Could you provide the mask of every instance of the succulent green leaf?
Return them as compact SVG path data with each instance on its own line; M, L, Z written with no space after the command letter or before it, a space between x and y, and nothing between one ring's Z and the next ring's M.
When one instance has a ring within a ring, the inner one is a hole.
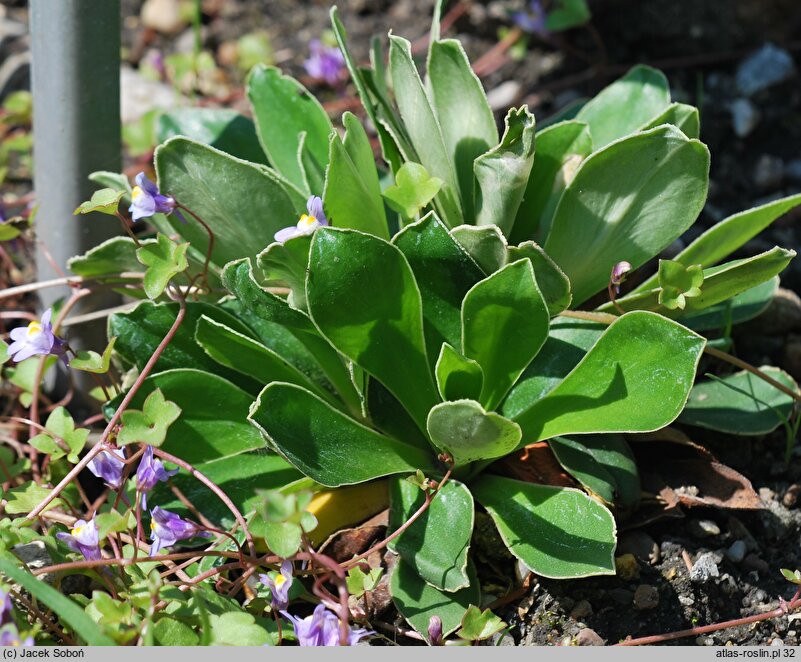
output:
M130 237L114 237L97 245L82 255L76 256L70 259L67 264L68 268L77 275L90 278L103 277L116 277L125 272L143 272L143 265L136 259L136 246ZM142 247L156 243L154 239L139 240Z
M383 195L390 207L398 212L407 220L415 218L424 207L435 197L442 186L443 182L437 177L430 176L425 167L417 163L407 161L395 175L396 183L385 190Z
M770 433L791 417L794 404L793 398L749 372L742 371L723 378L700 382L693 387L686 406L679 418L682 423L737 435L761 435ZM777 381L798 393L798 386L791 376L777 368L766 366L760 369Z
M157 237L157 243L143 246L136 251L137 259L147 267L143 283L145 292L149 298L156 299L161 295L169 282L174 276L186 270L188 266L186 255L189 243L178 244L160 232Z
M500 143L484 154L475 159L473 167L476 181L475 202L475 225L497 225L506 237L510 235L528 184L534 159L535 149L535 120L526 105L519 109L510 109L505 119L505 130Z
M301 133L307 134L303 143L311 158L322 171L328 162L328 140L333 127L325 111L313 95L302 85L294 79L284 75L275 67L257 65L250 73L247 83L247 92L253 108L258 137L270 162L282 175L307 194L321 192L308 190L305 170L299 158Z
M681 263L670 260L660 260L658 271L660 291L658 297L658 303L669 309L679 309L684 310L686 305L686 299L699 296L704 279L704 274L701 265L694 265L686 267Z
M579 490L527 483L497 476L483 475L473 487L474 496L487 510L493 519L504 542L511 552L536 574L549 578L562 579L615 574L614 551L616 544L616 528L613 516L604 506Z
M406 256L421 293L427 351L429 358L435 356L444 341L456 346L461 346L461 304L468 290L484 277L483 273L467 253L450 234L435 212L431 212L420 221L407 226L393 238L392 243Z
M119 203L125 192L109 188L105 188L94 192L90 200L82 203L75 209L74 214L85 214L95 212L114 216L117 214Z
M682 324L696 331L716 329L724 331L731 325L739 324L757 317L767 309L774 297L779 287L779 276L774 277L763 283L738 294L729 299L699 311L682 316Z
M444 401L452 401L466 399L476 400L480 396L483 382L483 372L479 364L475 361L465 357L447 343L443 343L435 368L435 376L439 392Z
M635 269L656 255L679 236L694 222L703 206L708 186L709 151L701 142L688 139L673 127L665 126L621 139L594 153L583 162L563 194L554 215L553 225L543 248L569 278L573 289L573 305L579 305L606 286L613 265L625 260Z
M296 223L301 211L282 180L265 167L235 158L216 149L181 137L175 137L157 148L155 158L160 190L171 195L205 221L213 231L215 239L212 260L217 267L241 257L254 256L263 247L273 242L275 233L282 228ZM173 214L166 218L173 230L194 247L205 252L209 239L206 230L189 215L185 224Z
M475 181L473 171L474 161L498 143L498 133L493 114L479 79L473 71L461 43L455 39L431 41L428 59L428 82L431 93L431 102L441 128L445 147L456 170L456 177L465 218L473 219L474 191Z
M161 646L197 646L199 641L199 637L190 626L176 618L166 616L159 619L153 626L153 631L155 641Z
M452 457L455 466L459 467L474 461L493 459L503 456L513 451L520 442L522 434L519 425L493 412L487 412L479 403L472 400L461 400L441 403L432 408L428 416L427 429L433 444L439 449Z
M648 130L665 124L669 124L675 126L685 134L688 138L695 139L700 138L700 114L697 108L690 105L679 103L672 103L658 116L654 118L641 127L640 130Z
M474 605L470 605L462 620L461 627L457 633L460 638L470 641L479 641L488 639L505 628L507 624L497 616L489 609L482 610Z
M122 446L134 443L145 443L151 446L158 447L164 443L169 428L179 417L181 413L181 408L173 402L166 400L160 389L156 388L145 399L142 410L126 409L122 414L122 426L117 438L118 445Z
M781 572L785 579L793 583L801 586L801 571L797 570L781 569Z
M564 121L539 131L536 136L536 152L526 188L509 239L514 245L536 237L545 238L550 230L555 209L565 188L572 180L580 164L592 151L592 141L588 127L585 123L576 121Z
M324 401L303 388L291 384L275 382L266 386L251 408L249 419L272 443L279 452L294 466L320 484L333 487L354 484L397 473L410 473L418 469L429 470L432 459L430 454L411 444L385 436L359 423L333 408Z
M135 528L136 524L134 514L130 511L126 517L114 509L97 515L95 520L98 530L98 536L100 540L104 539L111 533L116 533L123 532L130 528L131 529Z
M333 226L351 228L372 234L388 240L390 238L374 155L367 135L359 120L351 112L346 112L342 119L346 132L343 141L335 131L330 134L329 161L323 198L328 218Z
M531 261L538 286L548 307L549 315L554 317L569 307L572 299L570 283L566 275L537 243L530 241L526 241L517 246L509 246L508 251L508 262L513 262L526 257Z
M587 103L576 115L576 119L589 125L595 150L600 149L608 144L633 132L663 113L670 104L670 92L667 79L660 71L643 65L636 65L624 76L607 87Z
M421 295L408 261L399 249L379 238L352 230L321 228L315 233L312 244L306 290L310 314L316 326L336 349L384 384L409 412L423 431L429 410L438 400L425 348Z
M400 556L403 562L411 566L426 583L440 590L452 593L469 585L469 578L467 573L468 553L473 531L475 507L472 496L465 485L455 480L449 480L441 488L431 502L430 507L398 537L389 544L389 548ZM406 522L425 502L422 490L407 480L395 478L390 481L390 506L389 531L394 531Z
M222 614L211 614L209 618L212 639L209 645L216 646L263 646L273 642L273 637L265 628L257 624L255 618L252 614L241 611L233 611Z
M555 437L549 441L549 445L558 461L566 471L583 485L589 492L598 496L606 503L618 506L624 509L633 509L639 503L641 487L635 459L631 450L621 435L608 434L604 435L583 435L575 438Z
M484 378L480 402L489 411L496 407L537 353L547 337L549 317L546 305L538 288L530 259L523 259L509 265L478 283L465 296L462 308L462 354L475 361L482 367Z
M642 432L656 430L672 422L683 409L693 383L696 367L706 342L704 338L667 318L648 312L636 312L623 315L605 331L592 348L558 386L512 418L522 427L524 443L528 444L556 436L600 432Z
M92 351L81 350L76 353L76 356L69 361L69 366L74 369L101 374L108 372L110 364L111 355L117 338L112 337L101 355L96 352Z
M486 275L490 275L501 269L507 262L507 241L497 226L483 226L479 227L468 225L463 225L452 229L451 234L482 270Z
M480 603L480 588L474 568L469 564L467 572L471 582L467 587L451 593L441 591L425 582L411 565L399 558L390 575L390 591L395 606L406 621L430 643L428 632L428 626L432 616L438 616L442 622L442 636L447 636L460 627L463 617L470 605Z

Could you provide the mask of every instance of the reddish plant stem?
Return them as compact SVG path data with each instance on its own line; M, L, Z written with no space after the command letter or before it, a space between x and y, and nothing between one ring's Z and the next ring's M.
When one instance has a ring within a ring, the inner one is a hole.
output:
M197 557L213 556L238 559L238 555L234 552L218 551L189 551L160 555L156 557L143 557L138 559L128 558L114 558L94 560L84 560L51 565L31 571L34 576L50 573L82 569L90 569L98 567L118 565L124 567L149 562L157 562L190 559ZM260 560L247 558L251 563Z
M348 604L349 595L348 593L345 573L343 567L328 556L314 552L310 546L308 547L309 555L314 562L328 569L335 579L334 582L337 586L339 597L339 610L340 646L347 646L349 639L349 628L350 612Z
M68 485L74 480L77 476L105 446L111 434L119 423L123 412L129 405L165 349L173 339L186 314L186 301L179 298L179 311L173 324L146 364L105 428L100 440L62 480L26 517L29 521L39 515L61 492Z
M137 248L141 248L141 244L136 236L133 232L124 216L117 210L116 215L119 219L124 230L133 241Z
M775 388L781 391L796 400L796 402L801 402L801 394L772 378L756 367L732 355L707 345L704 350L704 352L714 357L729 363L735 366L750 372Z
M207 277L212 254L215 243L215 236L209 225L204 221L193 211L180 203L177 203L177 207L187 212L204 228L207 233L209 238L209 242L203 269L203 276L207 289L209 288Z

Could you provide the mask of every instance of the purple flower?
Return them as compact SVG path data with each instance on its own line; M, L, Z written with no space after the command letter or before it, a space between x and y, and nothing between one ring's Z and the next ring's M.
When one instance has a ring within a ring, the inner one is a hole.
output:
M152 447L148 445L141 459L136 473L137 489L143 493L143 508L147 508L145 493L151 490L160 481L166 481L178 472L177 468L173 470L169 471L165 469L163 464L159 459L154 459L154 455Z
M261 574L260 579L261 583L270 589L272 595L271 604L274 609L283 610L287 608L288 604L288 593L293 581L293 569L291 561L285 559L281 565L280 573L274 573L273 577L266 574Z
M100 453L88 463L87 468L96 476L103 479L112 489L117 490L121 489L123 475L125 464L123 461L125 457L123 449L106 449Z
M549 34L549 32L545 26L546 14L539 0L530 0L527 10L515 12L511 15L511 19L515 25L524 31L542 36Z
M0 626L7 624L12 622L12 602L9 593L4 591L0 590Z
M93 516L92 521L77 520L69 533L61 532L57 533L56 537L63 542L73 551L81 553L88 560L99 560L101 556L98 530Z
M150 556L154 556L163 548L173 545L178 541L196 536L211 536L208 532L203 531L197 524L184 520L174 513L163 509L157 506L151 512L151 539L153 543L150 550Z
M285 611L280 611L291 623L300 646L338 646L340 642L339 619L335 614L327 609L323 604L319 604L315 609L312 615L302 619L293 616ZM363 638L372 634L372 630L360 629L349 629L347 645L354 646Z
M434 646L439 646L443 645L442 637L443 631L443 626L441 618L435 615L430 618L428 628L427 628L431 645Z
M278 231L274 236L276 242L282 243L295 237L312 234L318 228L322 226L327 226L328 222L323 210L323 204L321 198L317 196L310 196L307 201L307 214L302 215L296 226L289 226Z
M613 267L610 277L610 283L614 286L616 294L619 294L620 286L625 280L626 275L631 271L632 265L626 261L621 261Z
M320 40L316 39L310 42L310 57L304 63L305 69L309 76L319 80L323 80L331 86L334 86L342 80L343 68L345 64L345 60L339 48L324 45Z
M0 646L18 646L29 647L34 646L34 642L33 638L29 636L25 640L21 640L19 632L17 628L14 624L4 625L0 630Z
M137 185L133 188L131 196L132 202L129 208L129 212L131 212L133 221L152 216L156 213L170 214L175 210L176 202L172 196L166 196L160 193L157 185L148 179L144 172L140 172L135 179Z
M65 341L53 333L51 321L52 309L48 309L43 315L40 322L36 321L32 322L25 328L19 327L11 330L10 337L13 341L8 348L8 354L16 363L37 355L51 355L64 357L65 351Z

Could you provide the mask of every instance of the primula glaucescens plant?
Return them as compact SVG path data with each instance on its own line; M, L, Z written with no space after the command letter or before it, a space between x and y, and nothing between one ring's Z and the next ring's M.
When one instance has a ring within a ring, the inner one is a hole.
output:
M488 514L511 555L540 576L565 579L615 573L616 516L638 508L639 472L624 434L656 431L674 422L745 434L764 434L783 424L792 433L797 386L779 369L749 369L722 379L695 379L703 352L726 360L731 326L760 314L772 300L780 273L796 253L778 247L753 257L727 259L774 220L801 203L801 195L777 200L723 220L667 260L652 262L695 222L707 196L709 162L696 108L673 101L662 73L640 65L567 116L539 126L526 106L507 111L501 132L459 41L440 38L438 6L423 77L407 40L390 34L388 58L375 43L370 66L355 66L336 8L331 19L340 51L380 145L383 161L378 167L368 135L357 116L345 112L340 131L304 86L272 67L256 66L247 80L254 121L223 111L181 110L161 123L170 130L154 155L157 184L140 174L132 190L126 177L101 171L92 178L105 187L77 210L130 218L156 227L156 236L115 237L70 262L74 274L147 300L109 317L109 345L103 353L79 352L69 363L103 378L123 371L122 378L104 381L107 428L80 460L87 434L61 407L39 426L35 449L51 458L48 488L34 482L12 489L6 498L27 525L53 511L69 529L52 538L24 526L4 535L3 545L41 539L68 568L84 568L110 590L79 598L86 609L63 619L78 640L129 642L141 632L145 643L352 644L372 634L359 609L351 612L348 600L387 582L396 608L423 639L433 644L481 642L505 626L483 604L471 551L477 510ZM496 463L542 441L582 490L511 479ZM363 553L338 563L319 550L328 537L389 507L388 536ZM13 369L28 396L36 391L28 362L52 360L63 309L57 321L18 335L16 350L41 355ZM86 467L114 491L101 507L69 514L66 504L80 503L74 479ZM361 561L384 548L393 553L389 576ZM167 569L149 574L129 559L139 554ZM295 610L303 595L319 603L312 614ZM181 552L185 540L207 545Z

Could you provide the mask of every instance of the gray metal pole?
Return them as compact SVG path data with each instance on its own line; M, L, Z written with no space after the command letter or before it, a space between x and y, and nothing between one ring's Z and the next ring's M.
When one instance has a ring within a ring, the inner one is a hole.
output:
M73 210L97 188L87 177L91 172L99 170L121 171L120 78L120 0L31 0L32 70L34 157L34 185L39 209L35 224L39 245L37 252L37 270L39 280L56 278L66 271L66 261L118 233L119 228L113 218L101 215L73 216ZM101 351L106 340L102 323L93 327L82 325L69 335L71 345ZM91 295L80 304L82 312L116 304L116 295ZM67 293L63 288L41 291L42 304L45 309Z

